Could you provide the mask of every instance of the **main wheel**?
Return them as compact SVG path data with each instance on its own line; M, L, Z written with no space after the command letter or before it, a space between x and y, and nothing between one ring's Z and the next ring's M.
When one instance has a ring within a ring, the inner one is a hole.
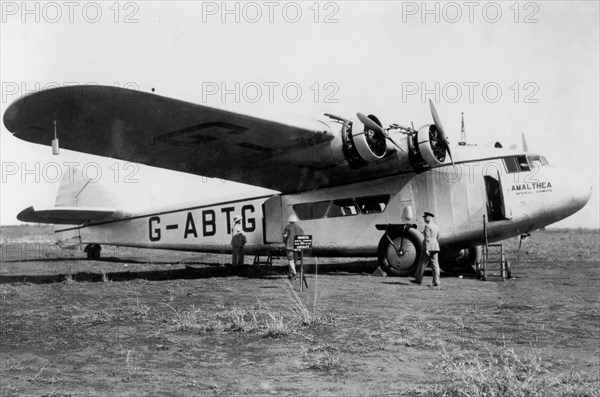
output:
M463 274L472 274L477 272L477 264L482 258L482 246L477 246L475 247L468 248L457 251L446 253L443 250L440 256L440 267L444 272L458 275Z
M86 247L85 251L87 252L87 258L91 260L97 260L100 258L101 246L98 244L91 244Z
M394 276L412 276L417 268L423 254L423 235L413 227L404 232L400 231L390 232L383 236L379 244L378 253L378 257L381 268L389 275Z

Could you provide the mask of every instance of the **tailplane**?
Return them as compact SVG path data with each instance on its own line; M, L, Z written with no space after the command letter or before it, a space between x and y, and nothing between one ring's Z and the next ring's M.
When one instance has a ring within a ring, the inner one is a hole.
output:
M44 223L62 225L80 225L84 223L101 221L123 216L123 212L118 210L116 197L98 182L85 178L80 168L71 168L72 172L65 174L61 180L54 207L42 208L31 206L23 210L17 215L17 219L23 222Z

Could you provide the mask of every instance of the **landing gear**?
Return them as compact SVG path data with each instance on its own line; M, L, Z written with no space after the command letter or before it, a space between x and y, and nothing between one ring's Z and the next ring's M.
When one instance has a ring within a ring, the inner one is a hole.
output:
M444 253L442 250L442 256L440 258L440 267L445 273L456 274L456 275L471 274L478 271L477 267L477 263L482 261L482 246L475 246L477 247L468 248L450 253Z
M511 264L509 260L506 260L505 263L505 275L504 279L511 279L512 277L511 268Z
M88 244L83 251L87 253L87 258L91 260L97 260L100 258L101 246L98 244Z
M390 276L410 276L414 275L423 254L423 235L415 229L409 226L387 231L381 239L378 248L378 257L381 268Z
M482 265L481 261L477 261L476 266L476 273L477 279L484 281L487 281L487 274L486 270Z

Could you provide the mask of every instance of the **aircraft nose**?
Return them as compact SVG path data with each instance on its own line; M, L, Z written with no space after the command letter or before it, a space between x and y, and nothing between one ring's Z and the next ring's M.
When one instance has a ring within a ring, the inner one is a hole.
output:
M582 208L587 204L591 197L592 191L592 187L584 177L577 175L571 175L569 183L574 205L578 210Z

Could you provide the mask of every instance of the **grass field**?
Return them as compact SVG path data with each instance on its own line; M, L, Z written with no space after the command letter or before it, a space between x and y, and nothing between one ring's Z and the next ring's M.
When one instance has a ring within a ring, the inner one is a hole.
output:
M102 261L88 261L82 252L57 249L50 241L27 229L3 230L0 275L0 396L151 395L155 396L266 395L355 396L364 395L453 396L600 396L600 233L588 230L554 230L535 233L524 244L517 264L516 241L506 241L516 279L480 281L473 278L442 277L443 290L434 290L424 285L410 284L409 279L370 277L371 261L342 262L329 259L317 260L324 270L315 275L310 268L308 291L300 292L299 281L290 284L285 277L284 261L278 260L273 268L227 268L216 266L226 258L190 253L104 248Z

